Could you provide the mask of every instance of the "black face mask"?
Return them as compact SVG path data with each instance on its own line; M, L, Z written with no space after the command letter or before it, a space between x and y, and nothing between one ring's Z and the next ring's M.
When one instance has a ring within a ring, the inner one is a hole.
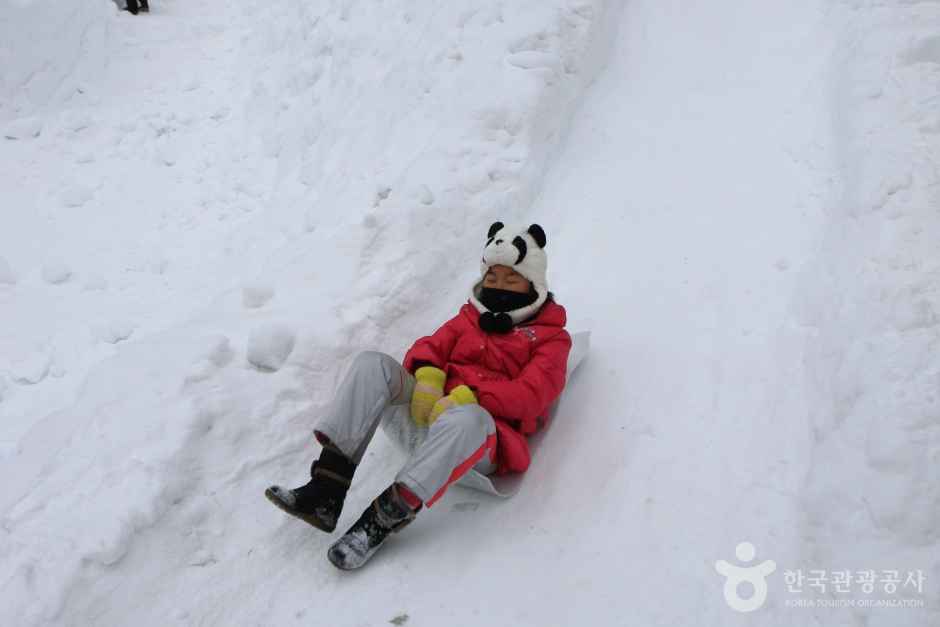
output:
M521 308L531 304L537 300L538 294L533 285L531 286L529 292L523 293L507 290L485 287L481 288L480 302L488 309L493 312L506 312Z

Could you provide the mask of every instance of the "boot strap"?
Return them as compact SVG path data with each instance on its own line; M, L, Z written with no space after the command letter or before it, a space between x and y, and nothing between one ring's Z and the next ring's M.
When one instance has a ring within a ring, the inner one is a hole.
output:
M322 476L330 479L348 488L351 484L351 480L349 478L325 468L317 466L314 470L314 476Z
M391 532L397 532L402 528L409 524L415 517L413 512L409 513L406 517L399 519L394 519L390 517L382 510L377 501L373 501L373 506L376 513L376 517L380 524Z
M397 532L416 518L416 510L411 510L398 493L397 489L393 484L389 498L392 506L405 514L403 518L394 518L382 509L380 503L381 495L373 501L376 517L380 524L393 532Z
M311 470L311 477L315 477L320 476L324 478L329 479L346 489L350 487L351 481L356 469L356 465L332 445L326 445L321 452L319 459L313 462Z

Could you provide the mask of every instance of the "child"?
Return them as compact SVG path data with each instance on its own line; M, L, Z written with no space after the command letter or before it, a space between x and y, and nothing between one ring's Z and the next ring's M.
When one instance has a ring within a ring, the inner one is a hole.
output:
M265 491L268 499L285 511L328 533L334 530L355 470L379 424L411 456L390 486L378 496L343 537L329 549L328 558L340 569L360 568L391 534L409 524L424 505L431 507L449 487L471 468L484 474L524 472L530 463L526 437L540 428L540 418L564 388L571 338L565 329L566 313L546 287L545 231L536 223L523 230L495 222L489 229L481 263L481 279L474 283L468 300L456 315L431 335L417 340L400 363L388 354L371 351L360 352L314 432L323 449L311 468L311 482L293 490L274 485Z

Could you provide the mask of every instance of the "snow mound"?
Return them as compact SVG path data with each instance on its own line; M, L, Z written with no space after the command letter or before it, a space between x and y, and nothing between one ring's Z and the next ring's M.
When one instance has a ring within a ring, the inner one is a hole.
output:
M72 271L68 264L61 260L50 260L43 265L41 273L44 281L53 285L61 284L69 281L72 275Z
M11 368L13 381L22 385L35 385L43 381L50 372L52 362L50 354L44 351L37 351L27 357L12 364Z
M84 205L90 201L94 196L93 190L85 185L77 184L73 184L62 190L60 197L61 200L66 207L76 208Z
M253 282L242 286L242 297L243 305L247 308L259 308L264 306L274 295L274 288L268 284L260 282Z
M249 363L264 370L277 371L282 367L293 350L296 340L295 332L289 327L283 324L275 323L268 323L257 328L252 332L248 340L246 357Z
M92 330L94 337L100 341L110 344L116 344L131 337L136 326L134 323L128 320L114 320L95 325Z
M6 124L3 131L3 135L6 139L15 140L27 139L37 137L41 134L42 126L42 121L40 117L33 116L13 120Z

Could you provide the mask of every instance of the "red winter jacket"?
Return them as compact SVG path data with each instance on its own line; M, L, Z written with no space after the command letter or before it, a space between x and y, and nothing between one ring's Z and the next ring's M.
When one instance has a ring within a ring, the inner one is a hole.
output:
M534 317L515 326L510 333L485 333L478 325L480 313L469 301L461 307L458 315L446 322L432 335L419 338L404 356L403 365L411 374L423 361L446 371L445 394L458 385L465 384L473 390L479 402L495 419L498 438L497 454L498 474L526 471L530 458L526 436L541 428L546 410L562 391L566 382L567 357L571 346L571 337L565 329L566 315L565 308L549 298Z

